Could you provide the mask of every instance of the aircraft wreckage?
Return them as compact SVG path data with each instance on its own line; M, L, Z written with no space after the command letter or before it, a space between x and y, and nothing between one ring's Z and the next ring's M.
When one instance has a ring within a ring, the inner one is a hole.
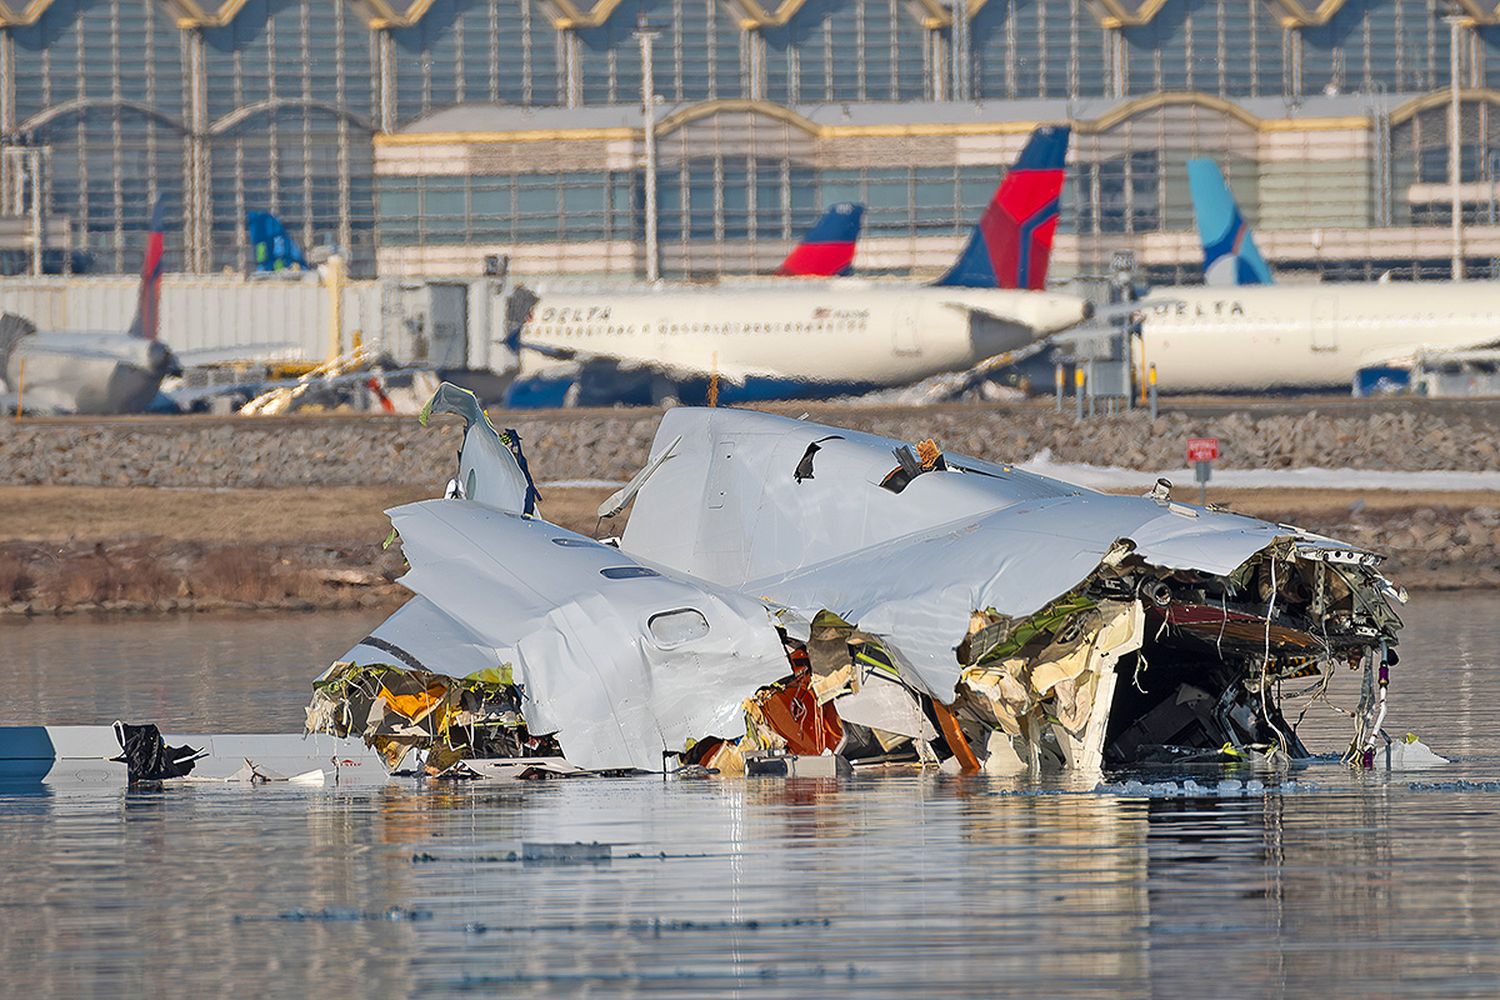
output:
M904 762L991 773L1259 754L1308 755L1279 704L1284 681L1322 694L1338 672L1354 671L1361 690L1347 760L1369 767L1381 742L1387 678L1401 621L1388 602L1405 596L1377 572L1378 555L1297 528L1174 501L1165 482L1146 497L1113 496L941 450L758 412L680 407L664 414L648 465L600 510L607 517L634 503L623 538L597 541L545 521L515 433L497 431L468 392L444 384L427 409L461 415L467 422L456 475L442 497L388 511L410 568L400 580L415 596L318 679L306 717L309 732L362 739L393 768L439 773L505 760L564 770L700 768L726 773L832 774L851 765Z

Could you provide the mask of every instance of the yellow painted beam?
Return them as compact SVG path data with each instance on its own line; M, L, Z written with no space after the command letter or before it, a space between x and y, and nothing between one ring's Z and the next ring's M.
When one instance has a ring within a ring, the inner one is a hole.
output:
M638 138L641 129L625 127L614 128L554 129L492 131L453 131L418 133L376 133L372 138L374 145L395 147L451 144L497 144L578 141L603 141Z
M779 7L769 10L756 0L734 0L735 4L746 14L741 23L742 27L749 29L785 26L801 9L806 0L783 0Z
M743 30L755 30L785 26L797 15L805 4L806 0L784 0L779 6L769 9L757 0L731 0L744 13L739 23ZM931 29L946 27L951 23L951 11L937 0L914 0L921 13L919 19L922 26ZM974 16L984 7L987 0L967 0L970 17Z
M176 21L179 28L217 28L224 27L231 23L244 7L248 0L223 0L216 11L210 13L196 0L171 0L170 5L179 11Z
M1142 0L1133 7L1121 0L1096 0L1104 15L1100 19L1101 25L1106 28L1136 27L1149 24L1166 4L1167 0Z
M1391 112L1390 121L1392 125L1403 123L1423 111L1438 107L1446 107L1451 98L1451 92L1445 88L1413 99L1399 106ZM1492 88L1468 88L1461 91L1461 100L1467 102L1483 102L1500 106L1500 90Z
M622 0L598 0L592 8L585 10L569 0L548 0L558 13L551 19L554 27L560 30L594 28L602 26L612 16Z
M657 122L657 135L669 134L695 121L721 113L755 113L781 121L814 136L820 135L823 127L785 106L774 102L749 99L719 99L700 103L678 110Z
M1322 0L1314 5L1305 4L1296 0L1277 0L1285 12L1283 24L1289 27L1315 27L1327 24L1345 4L1346 0Z
M699 120L725 113L757 114L784 123L818 140L865 138L952 138L968 136L1023 136L1044 122L1029 120L937 123L819 124L782 105L771 102L740 99L705 101L675 112L657 123L657 136L667 136ZM1364 115L1293 118L1262 118L1230 101L1211 95L1193 92L1151 94L1124 102L1097 118L1073 122L1074 131L1082 135L1107 133L1130 119L1167 106L1194 106L1213 111L1261 132L1314 131L1369 128L1372 120ZM509 144L570 141L640 140L641 128L623 126L610 128L546 129L379 134L372 138L377 147L394 147L465 144ZM1439 105L1447 99L1445 90L1409 102L1393 113L1392 122L1401 121L1427 107ZM1466 90L1464 99L1500 102L1500 92L1489 90Z
M1491 4L1486 0L1458 0L1459 5L1466 13L1471 24L1478 25L1500 25L1500 3Z
M0 28L23 27L34 24L46 11L52 5L52 0L30 0L18 10L4 0L0 0Z
M366 20L369 27L374 30L390 29L411 27L418 23L428 12L436 0L409 0L404 10L397 9L397 3L392 0L356 0L366 13Z

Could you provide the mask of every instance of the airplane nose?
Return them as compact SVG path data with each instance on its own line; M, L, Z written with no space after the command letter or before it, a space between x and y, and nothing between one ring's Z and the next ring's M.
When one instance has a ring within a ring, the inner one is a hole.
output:
M1082 309L1082 319L1086 321L1092 318L1095 313L1095 307L1093 303L1089 301L1084 301Z

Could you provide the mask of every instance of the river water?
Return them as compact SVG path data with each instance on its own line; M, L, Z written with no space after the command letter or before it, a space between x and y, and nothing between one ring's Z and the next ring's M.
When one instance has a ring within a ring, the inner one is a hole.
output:
M1354 774L1325 759L1288 774L1298 788L1243 797L1155 798L1090 792L1053 781L861 774L846 782L619 779L432 788L409 783L345 788L190 786L160 790L0 789L0 948L6 995L400 995L417 994L772 996L1500 996L1500 702L1500 597L1418 594L1409 607L1387 730L1416 732L1454 764L1418 774ZM297 730L310 677L380 618L378 614L218 617L0 623L0 717L6 725L154 721L179 731ZM523 842L608 842L610 861L563 864L513 860ZM1313 750L1336 752L1347 739L1344 719L1320 709L1301 728ZM1223 771L1168 774L1216 782Z

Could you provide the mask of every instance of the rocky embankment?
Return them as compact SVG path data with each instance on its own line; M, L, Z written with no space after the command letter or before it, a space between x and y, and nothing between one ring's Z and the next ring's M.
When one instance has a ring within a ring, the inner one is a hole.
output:
M998 461L1022 461L1048 448L1056 460L1155 470L1180 466L1186 437L1209 434L1222 441L1221 468L1362 468L1412 470L1500 470L1500 442L1488 410L1469 414L1458 408L1283 414L1231 413L1216 417L1170 412L1153 421L1142 411L1080 422L1043 406L903 408L811 407L813 418L906 440L935 438L944 449ZM76 420L0 422L0 485L150 486L187 488L264 487L443 482L451 472L459 437L456 421L444 417L425 430L409 417L292 417L223 419L197 418L93 422ZM538 480L625 480L645 462L660 413L650 409L497 414L497 422L518 429Z
M412 499L394 494L437 490L451 473L460 439L456 420L443 418L424 430L411 418L333 416L254 419L0 420L0 578L0 613L330 608L394 605L404 599L399 548L381 550L382 520L354 528L355 513L379 512L386 497L349 499L355 487L378 487L394 504ZM933 437L946 449L1000 461L1026 459L1047 448L1056 460L1153 470L1180 467L1184 438L1208 433L1221 439L1224 467L1492 471L1500 468L1500 408L1419 406L1280 413L1165 414L1154 422L1139 412L1081 422L1042 406L947 406L918 409L811 406L811 418L907 440ZM1216 498L1256 516L1293 523L1389 554L1386 573L1410 588L1500 587L1500 498L1489 494L1385 494L1378 500L1357 491L1322 490L1248 491ZM652 409L497 414L497 423L519 430L539 481L625 480L645 461L660 414ZM259 535L186 523L205 519L208 504L172 505L152 489L229 491L220 507L257 512ZM546 514L586 534L594 529L594 508L608 490L546 489ZM308 488L335 513L314 527L290 495ZM18 513L5 518L7 504L25 504L32 525L22 530ZM139 518L142 504L159 512L153 519Z
M1411 509L1373 512L1351 512L1342 516L1315 516L1293 518L1299 526L1338 538L1387 555L1382 572L1408 589L1476 589L1500 587L1500 507L1468 507L1422 506Z

